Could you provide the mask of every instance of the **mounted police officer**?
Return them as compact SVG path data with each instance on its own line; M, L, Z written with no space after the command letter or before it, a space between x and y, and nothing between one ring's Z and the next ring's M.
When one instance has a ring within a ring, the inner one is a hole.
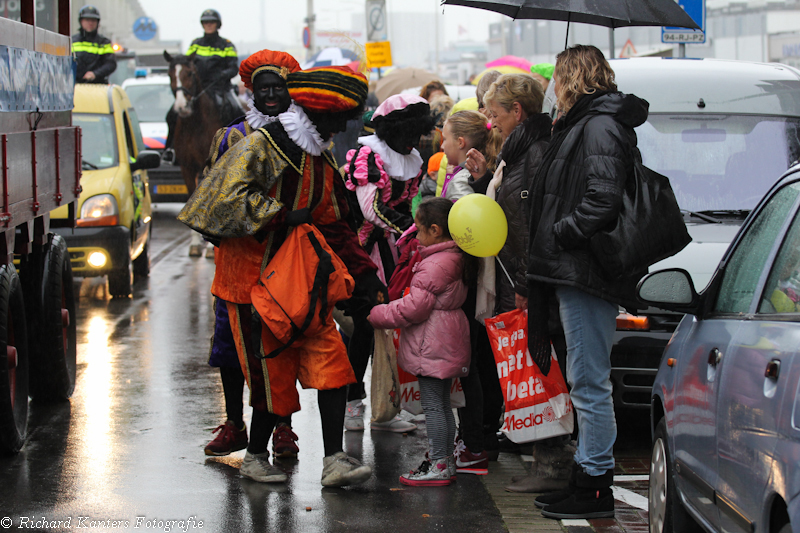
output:
M200 22L204 30L204 36L193 41L186 54L195 56L194 62L203 88L214 100L219 110L223 123L227 124L242 115L243 111L233 91L231 79L237 75L239 66L236 49L231 41L220 36L218 32L222 24L220 13L213 9L207 9L201 13ZM177 120L177 114L171 107L166 118L169 129L164 159L168 161L174 161L174 153L172 149L174 127Z
M96 7L87 4L79 12L80 32L72 36L72 52L75 57L77 65L76 83L98 83L107 84L109 76L115 71L117 66L111 42L108 38L98 33L98 27L101 19L99 11Z

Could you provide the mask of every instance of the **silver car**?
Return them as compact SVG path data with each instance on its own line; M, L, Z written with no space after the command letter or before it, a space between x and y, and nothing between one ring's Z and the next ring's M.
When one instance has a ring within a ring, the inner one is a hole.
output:
M650 476L650 532L669 532L706 531L787 533L800 530L800 311L800 165L796 165L775 184L753 210L723 256L707 287L698 295L689 272L676 268L651 273L639 283L639 297L649 305L687 314L679 324L667 346L658 370L651 398L653 442Z

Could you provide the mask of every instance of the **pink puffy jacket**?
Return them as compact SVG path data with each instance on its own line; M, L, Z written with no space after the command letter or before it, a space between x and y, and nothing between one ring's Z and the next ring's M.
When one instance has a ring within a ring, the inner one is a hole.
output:
M464 257L454 241L447 241L419 248L421 261L415 265L409 294L388 304L375 306L370 313L371 324L377 328L403 328L397 356L398 364L406 371L414 375L444 379L467 376L470 364L470 338L468 320L461 307L466 298L467 289L462 280Z

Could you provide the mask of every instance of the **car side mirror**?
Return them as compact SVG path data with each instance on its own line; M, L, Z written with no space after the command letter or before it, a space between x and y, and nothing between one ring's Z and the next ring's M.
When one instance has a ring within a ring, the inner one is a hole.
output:
M144 169L150 169L160 167L161 157L157 151L151 150L144 150L139 152L138 156L135 162L131 163L130 167L132 172Z
M680 269L667 269L647 274L639 283L637 287L637 296L642 302L655 307L680 312L696 315L699 310L699 296L695 290L692 278L686 270Z

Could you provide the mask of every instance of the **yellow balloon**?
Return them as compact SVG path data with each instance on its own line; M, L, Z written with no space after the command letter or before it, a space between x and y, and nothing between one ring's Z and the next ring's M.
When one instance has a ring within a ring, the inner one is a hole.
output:
M449 230L453 239L462 250L474 256L481 257L495 256L502 248L505 243L508 232L508 226L506 217L502 209L497 202L485 195L476 193L464 196L454 203L449 214L448 221Z

